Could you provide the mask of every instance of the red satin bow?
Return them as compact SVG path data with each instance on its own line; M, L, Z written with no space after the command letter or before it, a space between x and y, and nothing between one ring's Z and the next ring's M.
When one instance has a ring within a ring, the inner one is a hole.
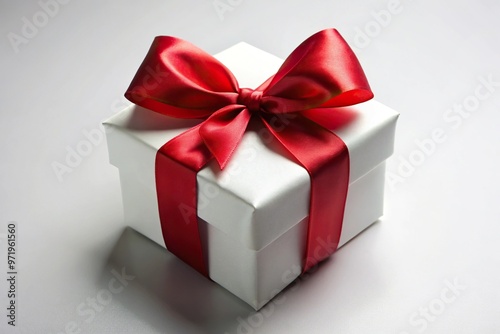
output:
M157 36L125 95L131 101L141 106L166 115L179 118L202 118L203 122L174 138L161 147L156 156L156 182L160 217L164 239L168 249L203 274L208 276L198 229L196 175L212 158L216 159L221 169L225 167L241 139L251 118L258 118L270 132L311 176L311 187L308 235L303 270L306 271L333 252L322 249L324 242L338 245L342 224L349 177L349 158L346 146L335 134L318 124L336 118L335 107L347 106L363 102L374 97L359 62L345 41L335 29L327 29L314 34L296 48L285 61L276 74L256 89L240 88L232 73L219 61L190 43L173 37ZM283 122L284 115L294 115Z

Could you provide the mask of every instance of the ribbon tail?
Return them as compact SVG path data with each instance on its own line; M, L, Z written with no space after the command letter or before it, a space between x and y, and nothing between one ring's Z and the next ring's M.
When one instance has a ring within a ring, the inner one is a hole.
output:
M274 136L284 147L309 173L311 180L309 220L303 269L303 273L313 268L316 264L330 256L337 248L339 243L349 182L349 154L346 146L340 138L328 130L300 115L294 114L287 117L267 114L260 117L265 125Z
M206 120L201 124L199 132L206 146L212 153L219 165L221 169L224 169L242 138L251 117L250 111L244 105L231 105L222 108L214 113Z
M205 146L199 134L200 124L176 137L161 147L156 156L155 166L156 186L160 219L163 237L168 250L208 278L208 270L202 247L198 224L197 207L197 173L213 156Z

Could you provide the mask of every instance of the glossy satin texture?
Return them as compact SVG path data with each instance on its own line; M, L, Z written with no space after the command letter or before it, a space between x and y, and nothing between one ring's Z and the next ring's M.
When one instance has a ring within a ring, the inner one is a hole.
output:
M351 49L335 29L327 29L314 34L297 47L284 62L276 74L256 89L240 88L232 73L219 61L195 46L178 38L162 36L156 38L125 95L131 102L165 115L180 118L201 118L203 122L165 143L157 153L155 175L162 232L167 248L174 254L206 276L208 272L198 230L196 174L214 157L222 170L225 167L241 139L251 118L258 118L262 123L301 166L307 170L311 178L311 187L307 243L303 267L304 272L333 253L340 237L349 177L349 156L345 144L334 134L320 124L334 123L336 115L335 107L349 106L371 99L373 95L360 64ZM335 245L325 249L324 244Z

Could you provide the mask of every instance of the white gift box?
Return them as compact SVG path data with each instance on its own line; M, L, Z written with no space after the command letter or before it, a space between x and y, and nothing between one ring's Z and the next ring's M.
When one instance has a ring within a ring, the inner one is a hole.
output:
M251 124L227 167L221 172L214 160L197 174L198 190L198 211L200 234L210 278L258 310L299 275L304 254L308 220L310 179L306 170L289 159L278 145L270 140L268 132L257 124ZM176 119L133 105L104 122L106 130L110 162L119 168L126 224L165 248L159 218L155 179L155 158L157 150L172 138L200 121ZM346 109L354 119L334 131L347 145L350 157L350 181L339 247L344 244L381 217L383 210L383 199L385 168L384 161L392 154L395 128L398 113L373 100ZM233 72L241 87L255 88L278 70L283 60L245 43L240 43L214 56ZM324 248L332 247L325 241Z

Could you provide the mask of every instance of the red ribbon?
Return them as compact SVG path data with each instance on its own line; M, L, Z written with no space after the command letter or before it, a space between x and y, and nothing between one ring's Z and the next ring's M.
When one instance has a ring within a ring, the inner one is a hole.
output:
M296 161L308 171L311 181L308 236L303 268L304 272L334 252L326 253L321 245L326 243L338 245L341 231L349 178L349 157L347 148L340 138L321 125L334 122L336 117L335 107L349 106L371 99L373 95L359 62L345 41L335 29L327 29L314 34L296 48L284 62L276 74L256 89L240 88L232 73L220 62L194 45L177 38L162 36L156 38L125 95L131 101L145 108L176 118L199 118L205 121L174 138L162 146L157 153L155 170L159 212L165 244L170 251L203 274L209 276L198 231L196 174L214 157L222 170L226 166L242 137L251 118L259 119Z

